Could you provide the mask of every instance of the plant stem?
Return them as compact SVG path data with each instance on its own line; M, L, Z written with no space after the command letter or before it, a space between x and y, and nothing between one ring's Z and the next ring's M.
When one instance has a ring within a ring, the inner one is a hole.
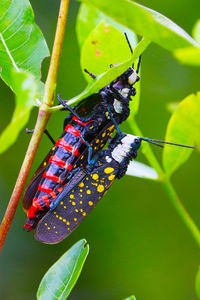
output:
M67 16L69 0L61 0L56 32L55 37L51 59L49 68L47 78L44 89L44 93L42 103L40 107L36 124L33 135L31 139L18 177L12 194L0 228L0 252L2 249L4 244L17 208L20 198L32 164L34 158L45 128L49 118L51 114L47 109L52 106L56 84L58 70L60 59L65 27Z
M167 193L170 200L172 204L189 230L199 247L200 247L200 232L197 226L183 205L178 196L172 184L169 179L169 178L165 177L164 171L162 169L153 152L148 144L144 144L142 149L144 154L152 167L156 170L159 176L159 180L161 181L164 188ZM135 121L133 117L130 117L131 120L129 124L134 133L135 134L143 137L143 135L140 129Z
M185 208L179 198L173 186L169 180L169 179L165 182L164 180L163 182L163 186L166 191L171 202L187 227L196 241L200 248L200 232L197 226Z

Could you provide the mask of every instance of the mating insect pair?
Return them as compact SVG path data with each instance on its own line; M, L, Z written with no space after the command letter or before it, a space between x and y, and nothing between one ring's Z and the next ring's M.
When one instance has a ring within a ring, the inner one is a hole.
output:
M66 110L67 109L72 113L65 119L64 126L64 132L58 140L37 171L26 190L23 202L24 209L28 211L27 215L28 219L24 227L29 231L35 228L39 219L49 210L51 202L56 200L64 184L68 183L75 169L85 166L90 163L91 157L97 152L102 149L116 128L120 132L118 125L128 118L130 113L129 104L131 97L135 95L136 91L133 85L139 80L138 71L139 73L140 58L136 70L132 66L125 72L115 80L105 87L98 93L94 94L80 102L79 105L72 109L67 105L65 101L59 100ZM90 76L94 77L94 75L86 71ZM130 44L128 43L131 50Z

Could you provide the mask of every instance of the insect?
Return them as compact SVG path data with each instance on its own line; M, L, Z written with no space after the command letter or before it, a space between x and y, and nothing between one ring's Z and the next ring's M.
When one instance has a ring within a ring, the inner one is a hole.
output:
M120 179L121 177L125 175L130 160L137 157L137 152L141 145L141 141L146 141L163 147L159 143L173 144L166 142L139 137L128 134L117 134L109 144L108 149L102 150L97 153L86 168L82 167L76 172L67 185L63 186L63 188L56 200L52 203L50 211L40 220L36 228L35 237L38 241L49 244L59 243L69 235L82 221L95 206L108 190L116 178ZM186 147L193 148L193 147L186 146Z
M91 156L104 147L108 139L112 134L116 127L120 133L118 125L128 118L130 113L129 104L131 97L136 94L136 90L133 86L139 79L138 75L140 63L139 59L136 71L132 66L115 80L98 92L83 100L73 109L69 107L65 101L59 100L64 108L69 110L72 113L64 120L64 131L61 136L55 144L53 148L40 166L25 192L23 202L23 206L27 213L28 218L24 227L28 231L32 230L36 225L38 221L49 208L52 201L55 201L72 170L85 165L90 162ZM92 77L96 76L85 70Z

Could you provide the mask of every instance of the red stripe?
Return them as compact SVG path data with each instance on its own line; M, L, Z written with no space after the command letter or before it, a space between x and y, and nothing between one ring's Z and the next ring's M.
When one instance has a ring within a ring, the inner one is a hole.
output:
M73 150L73 154L77 157L81 156L80 155L79 150L78 152L78 148L77 148Z
M56 143L55 146L62 148L70 152L72 152L73 149L72 146L65 141L64 138L59 139Z
M64 161L55 155L53 156L51 156L48 162L48 163L52 163L58 165L60 167L64 168L66 164L65 161Z
M58 187L60 188L56 189L59 193L60 192L64 189L62 187Z
M70 170L72 169L72 165L70 163L67 168L67 170L71 171Z
M85 122L80 121L77 117L73 116L72 119L79 124L83 126L84 126L92 122L94 121L92 120L91 120L87 122L83 123Z
M80 137L80 133L78 129L77 131L71 124L69 124L65 127L64 131L65 131L69 133L70 133L75 136Z
M54 199L56 198L56 195L54 191L46 185L44 184L38 186L38 190L44 192L48 194ZM40 197L46 202L45 199L47 198L43 199L43 197L45 196ZM48 196L47 199L48 201Z
M50 172L48 171L43 173L43 177L44 177L53 181L59 183L60 181L59 177L58 177Z
M41 198L45 203L47 208L49 208L49 203L50 205L49 198L46 196L42 196Z

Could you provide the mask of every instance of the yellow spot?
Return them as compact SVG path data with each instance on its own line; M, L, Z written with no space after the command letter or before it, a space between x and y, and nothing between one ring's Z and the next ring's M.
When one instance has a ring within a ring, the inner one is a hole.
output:
M91 191L89 190L86 191L87 194L91 194Z
M87 178L86 176L86 180L89 180L88 176Z
M47 226L47 223L45 223L45 226Z
M53 213L56 214L56 212Z
M84 216L86 216L86 213L84 212L81 214Z
M114 129L114 125L113 125L107 129L110 131L112 131Z
M43 166L46 166L48 164L45 162L44 161Z
M60 205L63 205L63 201L62 202L61 200Z
M97 138L96 143L99 143L99 139L98 140Z
M54 229L57 227L53 226Z
M114 179L115 177L114 173L113 175L112 173L108 178L110 181Z
M92 203L94 202L90 201L87 203L91 206L94 204Z
M49 230L50 230L50 227L46 228Z
M70 222L66 222L67 225L70 225Z
M98 148L95 146L94 149L95 150Z
M59 217L60 220L62 220L62 217Z
M57 234L59 232L56 231L55 233Z
M106 133L105 131L102 135L102 137L105 137Z
M95 183L91 183L92 185L97 186L99 184Z
M75 223L77 220L77 218L74 218Z
M96 180L99 178L99 175L97 174L93 174L92 177L95 181Z
M100 147L103 148L104 146L104 144L101 144Z
M97 188L97 190L99 193L104 191L104 186L103 185L99 185Z
M74 199L74 195L72 193L70 196L71 199Z
M70 230L70 228L67 228L67 230Z
M55 147L54 148L53 146L52 151L54 151Z
M64 206L64 209L66 209L66 206Z
M79 187L83 187L84 185L84 183L82 181L79 185Z
M58 218L58 215L56 215L56 218Z
M80 209L80 212L83 212L83 209Z
M73 168L75 169L77 165L75 164Z
M91 129L93 129L94 128L93 124L90 128Z
M72 204L74 206L77 204L73 201Z
M83 201L78 202L81 204L83 204Z
M83 160L84 156L83 154L81 157L81 160Z
M78 209L75 209L75 212L78 212Z
M110 167L106 167L108 168L105 168L104 172L107 174L109 174L114 171L114 169Z
M66 219L63 219L63 222L66 222Z
M83 192L82 188L81 190L80 188L80 192Z

